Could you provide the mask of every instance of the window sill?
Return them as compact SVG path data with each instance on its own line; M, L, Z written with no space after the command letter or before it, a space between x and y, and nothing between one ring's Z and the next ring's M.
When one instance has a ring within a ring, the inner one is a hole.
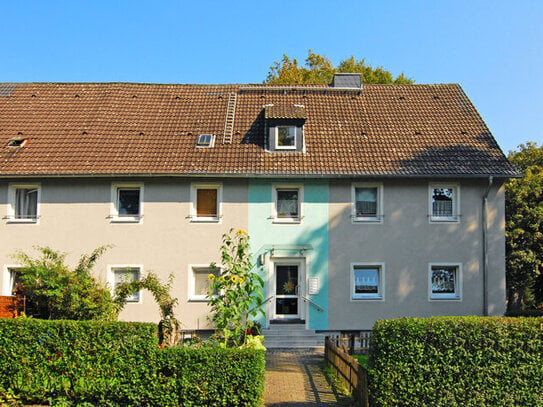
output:
M19 223L34 224L38 223L38 219L36 218L7 218L6 222L9 223Z
M111 223L140 223L142 219L141 216L136 216L138 217L132 216L125 217L113 216L111 219Z
M384 301L384 298L380 295L372 295L374 296L369 295L368 296L352 297L351 298L352 301L375 301Z
M433 223L457 223L459 222L459 218L457 217L430 217L430 222Z
M352 219L352 223L354 224L367 223L378 224L382 224L382 218L376 217L355 217Z
M218 217L191 217L190 222L193 223L220 223L220 218Z
M431 301L453 301L460 302L461 300L461 298L457 296L452 296L445 295L441 296L433 296L428 299Z
M272 223L277 224L301 224L302 222L303 221L299 218L273 218Z
M190 296L188 300L190 302L201 303L205 303L208 301L207 297L203 296Z

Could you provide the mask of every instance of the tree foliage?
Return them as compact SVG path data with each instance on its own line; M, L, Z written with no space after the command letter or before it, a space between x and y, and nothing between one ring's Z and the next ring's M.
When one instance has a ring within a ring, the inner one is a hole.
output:
M265 83L272 84L327 84L331 83L335 73L361 73L363 83L380 83L411 84L415 82L412 79L405 77L403 73L394 78L390 72L380 67L375 68L366 64L364 59L356 60L353 56L341 61L336 68L328 58L308 50L308 56L305 61L305 66L300 66L296 58L291 58L284 54L280 62L277 61L271 66Z
M249 318L254 317L259 313L264 314L261 308L263 301L262 289L265 282L256 273L252 272L252 265L250 260L249 243L249 235L241 229L235 232L231 228L230 233L223 235L223 243L221 247L221 267L212 264L217 273L209 275L210 283L207 296L212 313L212 320L225 346L239 346L247 343L247 331L252 328L253 323Z
M108 288L105 284L95 279L91 274L92 268L109 246L101 246L88 255L82 255L75 269L71 269L65 263L66 254L54 250L49 247L36 247L41 256L36 259L21 251L17 252L13 257L22 267L17 270L17 279L20 285L18 289L27 297L28 310L31 316L47 319L98 320L114 320L117 316L116 306Z
M508 309L530 308L543 303L543 278L542 274L543 260L543 146L539 147L536 143L529 142L525 145L520 145L519 150L510 152L508 157L511 163L523 174L522 178L511 179L506 185L506 256Z

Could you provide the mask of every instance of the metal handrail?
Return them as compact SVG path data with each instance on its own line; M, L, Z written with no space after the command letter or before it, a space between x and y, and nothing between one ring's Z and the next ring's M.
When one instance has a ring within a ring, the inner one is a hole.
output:
M265 304L275 297L275 295L272 295L266 299L261 305L264 305Z
M319 312L324 312L324 308L323 308L314 302L310 299L302 295L302 299L307 302L314 306Z

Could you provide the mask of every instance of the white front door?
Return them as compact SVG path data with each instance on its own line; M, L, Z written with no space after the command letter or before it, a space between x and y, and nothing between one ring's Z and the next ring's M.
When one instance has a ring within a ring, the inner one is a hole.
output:
M274 286L275 298L274 311L275 319L301 319L300 302L300 284L301 272L299 264L277 263L274 266L275 280L275 288Z

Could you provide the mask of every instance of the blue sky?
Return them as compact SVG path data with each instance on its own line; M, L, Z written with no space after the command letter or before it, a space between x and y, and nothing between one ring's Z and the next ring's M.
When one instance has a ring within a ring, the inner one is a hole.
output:
M364 58L369 65L384 67L396 75L403 72L418 83L459 83L474 103L505 153L528 140L543 144L543 0L380 0L309 1L305 0L248 1L114 0L3 0L1 10L0 37L3 41L0 56L0 82L112 82L191 83L259 83L265 79L270 66L284 54L304 60L308 49L327 56L335 63L348 57Z

